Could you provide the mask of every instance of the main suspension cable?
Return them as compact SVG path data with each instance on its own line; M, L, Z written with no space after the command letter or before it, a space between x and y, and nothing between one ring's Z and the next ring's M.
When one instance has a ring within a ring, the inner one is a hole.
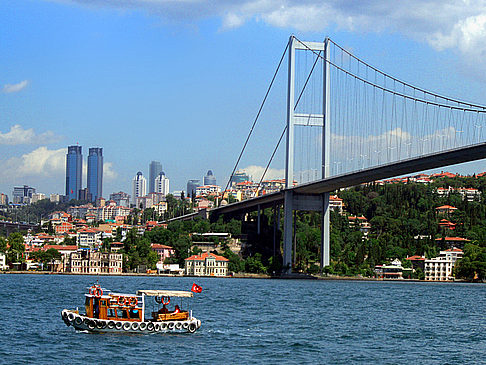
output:
M259 189L262 183L266 173L273 159L278 148L285 133L287 129L287 125L286 125L281 135L266 167L258 185L256 191L258 192ZM298 105L309 81L310 77L311 77L317 63L321 54L321 51L319 51L318 56L315 61L309 73L301 91L294 107L294 111L296 110Z
M276 69L273 76L269 86L267 89L265 96L261 104L257 114L242 149L237 160L229 179L223 192L223 196L227 189L234 175L243 154L257 122L261 113L274 82L282 63L286 53L289 47L290 42L288 42L283 53Z

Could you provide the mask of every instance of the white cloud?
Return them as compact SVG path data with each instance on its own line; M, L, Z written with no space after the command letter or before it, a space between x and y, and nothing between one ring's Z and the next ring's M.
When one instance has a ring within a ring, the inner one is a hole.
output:
M222 27L228 29L238 27L251 20L263 22L275 27L293 29L299 31L310 31L321 32L330 27L356 32L397 32L419 41L425 41L438 50L457 49L468 58L476 60L486 52L486 0L412 0L404 1L374 0L361 1L351 0L242 0L238 1L216 0L188 0L182 1L158 0L49 0L66 3L74 3L97 7L110 7L122 9L141 9L159 16L168 22L188 23L212 17L219 17L222 21Z
M116 171L113 168L113 164L110 162L104 162L103 167L103 179L106 180L114 180L116 179L118 175Z
M39 176L43 177L50 176L57 179L65 170L67 148L63 148L55 150L49 150L47 147L43 146L19 157L14 157L7 160L2 167L3 175L12 178L31 176Z
M244 171L251 176L252 180L256 182L259 182L265 170L264 166L251 165L240 170ZM283 169L279 169L269 168L265 175L265 180L277 179L281 179L285 177L285 170Z
M0 170L4 179L14 181L15 179L28 177L47 178L58 181L64 179L66 166L66 158L67 148L51 150L44 146L34 150L19 157L13 157L5 161L0 161ZM116 178L117 174L111 162L104 162L103 178L107 180L112 180ZM86 163L83 163L83 181L86 182Z
M61 137L56 135L51 131L49 131L36 135L32 128L28 129L24 129L22 126L17 124L10 127L10 131L5 133L0 132L0 145L9 145L32 144L46 144L55 142L59 141Z
M6 93L13 93L18 92L25 88L29 84L28 80L24 80L16 84L5 84L3 87L3 92Z

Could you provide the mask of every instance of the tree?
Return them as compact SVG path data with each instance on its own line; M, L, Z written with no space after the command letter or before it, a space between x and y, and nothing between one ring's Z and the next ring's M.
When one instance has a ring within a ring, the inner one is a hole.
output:
M224 251L223 256L229 260L228 265L228 271L230 272L234 272L236 273L244 271L245 267L245 263L238 255L234 253L228 248Z
M484 280L486 277L486 247L481 247L477 245L471 243L467 243L464 248L464 253L463 258L458 261L455 266L454 270L456 277L461 278L468 280Z
M9 234L8 241L9 247L8 251L8 255L7 255L9 262L16 262L23 261L23 254L25 250L24 239L21 233L17 232L16 232Z
M259 253L254 254L256 255L247 258L245 262L245 267L247 272L254 273L265 273L267 270L265 266L263 264L261 260L262 260L262 255Z
M0 252L4 253L7 252L7 241L4 237L0 236Z

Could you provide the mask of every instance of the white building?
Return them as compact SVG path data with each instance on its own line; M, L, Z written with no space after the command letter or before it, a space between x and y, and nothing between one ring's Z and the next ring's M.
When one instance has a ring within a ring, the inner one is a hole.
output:
M71 253L69 256L68 266L66 271L81 274L95 274L106 273L117 274L122 273L123 265L123 255L118 253L105 253L89 250L87 251L79 251Z
M154 205L153 202L152 198L149 196L145 196L141 197L137 197L135 201L136 207L136 208L146 210L144 209L150 208Z
M200 255L194 255L186 259L185 260L185 275L200 276L227 276L227 266L229 260L224 257L216 255L212 253L204 253Z
M463 252L461 249L456 248L452 248L444 251L440 251L439 257L434 258L425 260L425 280L434 281L450 281L454 279L452 274L453 268L457 260L462 258Z
M146 195L146 190L147 182L145 178L142 173L143 172L138 172L137 174L132 181L133 193L132 198L134 203L135 202L137 201L137 198L142 197Z
M46 198L46 195L42 193L34 193L32 194L32 198L31 202L34 203L35 203Z
M202 196L214 194L217 194L221 192L221 187L216 185L203 185L205 186L200 186L196 188L196 196Z
M50 194L50 201L52 202L59 203L61 198L61 195L59 194Z
M123 206L118 206L111 204L105 206L97 208L97 214L96 219L99 221L114 220L117 216L121 216L124 217L129 215L131 210L130 208Z
M80 229L77 234L77 243L79 247L92 248L101 245L101 235L102 235L100 231L94 229L84 228L85 229Z
M341 214L343 213L343 200L336 195L331 195L329 199L329 208Z
M4 270L8 269L8 267L6 263L6 257L5 253L1 252L0 253L0 270Z
M170 193L169 192L169 179L166 177L164 172L161 172L155 179L155 192L157 193L161 193L165 196Z

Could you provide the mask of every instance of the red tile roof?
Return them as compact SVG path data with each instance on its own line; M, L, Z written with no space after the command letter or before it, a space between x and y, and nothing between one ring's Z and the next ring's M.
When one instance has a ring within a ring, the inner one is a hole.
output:
M200 255L195 255L188 257L190 258L185 259L185 261L203 261L209 257L210 256L215 258L217 262L218 261L230 261L226 258L212 253L204 253Z
M468 242L471 240L465 239L467 238L457 237L445 237L444 240L447 241L457 241L464 242ZM437 238L436 241L440 241L443 239L441 238Z
M450 252L463 252L461 249L457 248L453 248L449 249L445 250L445 251Z
M156 249L154 250L161 249L171 249L169 250L174 249L170 246L169 246L161 244L151 244L152 249Z
M75 245L46 245L41 248L45 251L52 248L57 250L60 251L75 251L79 248Z
M405 260L418 261L424 261L425 259L424 257L416 255L413 256L405 258L407 259Z
M458 208L448 205L443 205L445 206L442 206L435 208L437 210L442 209L457 210Z

